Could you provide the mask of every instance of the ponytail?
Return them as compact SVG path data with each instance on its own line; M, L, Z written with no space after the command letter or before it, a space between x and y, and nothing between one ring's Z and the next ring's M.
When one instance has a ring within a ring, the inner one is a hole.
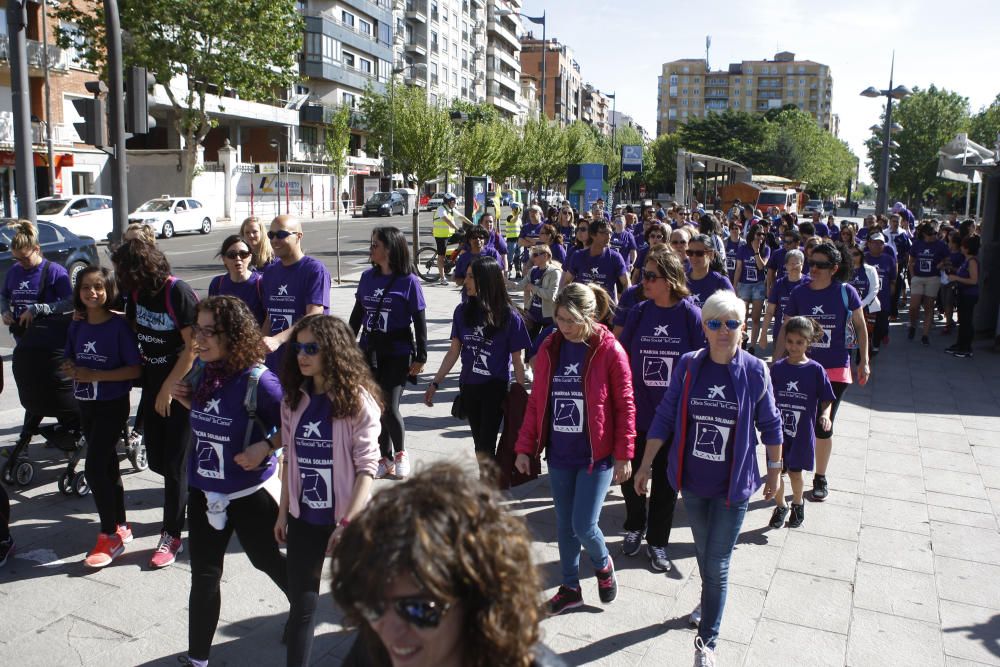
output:
M14 231L10 245L11 250L25 251L29 251L38 247L38 234L37 229L31 221L22 219L10 223L6 226Z

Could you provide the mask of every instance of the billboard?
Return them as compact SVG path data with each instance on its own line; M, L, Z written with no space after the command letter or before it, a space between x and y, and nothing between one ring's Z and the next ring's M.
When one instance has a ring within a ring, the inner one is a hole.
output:
M643 161L643 145L623 145L622 150L621 163L623 172L641 172Z

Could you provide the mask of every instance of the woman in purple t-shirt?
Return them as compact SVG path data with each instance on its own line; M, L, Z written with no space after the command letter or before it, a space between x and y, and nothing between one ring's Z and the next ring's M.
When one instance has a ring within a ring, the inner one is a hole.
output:
M252 254L250 264L255 271L262 271L275 260L275 255L263 223L259 218L252 216L244 220L240 228L240 235L246 242Z
M747 242L737 250L734 286L737 294L746 303L751 327L748 351L754 355L756 342L759 338L764 303L766 296L766 267L770 254L770 249L764 242L764 231L758 223L750 227L747 236Z
M958 284L958 324L959 328L957 343L946 350L951 354L960 358L972 357L973 323L974 308L979 298L979 264L978 255L982 240L977 236L968 236L962 240L961 245L964 260L956 272L948 275L948 279Z
M225 238L218 256L222 257L227 273L214 277L209 285L208 296L232 295L244 301L250 309L259 324L263 323L265 315L260 282L261 274L253 270L250 264L252 252L248 243L239 235L232 235Z
M949 254L947 244L939 239L933 224L928 221L920 225L917 231L917 239L913 243L909 251L908 268L910 278L911 301L909 311L908 339L913 340L922 306L924 313L921 342L929 346L929 335L934 322L934 311L935 303L940 287L940 271Z

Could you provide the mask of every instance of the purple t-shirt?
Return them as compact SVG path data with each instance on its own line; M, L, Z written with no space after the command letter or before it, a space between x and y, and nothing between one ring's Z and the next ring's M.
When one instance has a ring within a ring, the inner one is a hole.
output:
M846 346L846 323L852 312L861 306L860 297L853 286L834 281L826 288L817 290L811 288L809 284L803 284L792 290L784 314L789 317L803 315L816 321L824 331L823 339L809 346L809 356L827 369L849 368L850 362L850 352ZM847 309L845 308L843 294L846 290Z
M193 444L189 459L189 485L205 491L229 494L257 486L273 475L277 468L275 458L270 456L264 468L246 471L234 461L235 455L243 451L245 435L249 417L243 403L251 370L247 369L228 380L205 403L192 399L190 418ZM269 430L280 426L280 404L282 400L282 390L277 377L270 371L265 371L259 379L257 390L257 416ZM261 432L259 426L254 425L249 444L261 441L267 434Z
M979 288L978 284L970 284L958 283L959 292L962 296L971 297L979 297ZM969 259L963 257L963 262L956 271L956 275L963 278L971 278L970 271L970 264Z
M552 242L549 246L553 261L557 262L561 265L565 265L567 257L565 246L556 242Z
M627 228L620 232L612 232L610 243L610 247L616 250L628 262L630 251L638 249L636 241L632 233Z
M536 294L531 297L527 313L534 323L551 324L553 318L545 318L543 315L541 297ZM536 287L540 287L542 283L542 278L546 272L546 268L533 267L530 272L529 277L530 283Z
M511 356L513 352L526 350L531 346L531 341L523 320L516 311L510 311L505 328L494 332L490 335L481 319L472 327L465 324L465 310L470 306L469 302L457 305L454 314L450 338L457 338L461 343L461 353L462 369L460 377L460 384L480 384L497 380L509 381L511 369Z
M638 301L638 294L642 284L635 284L624 290L619 301L614 307L614 313L612 321L612 325L616 327L620 326L624 327L627 321L627 317Z
M332 486L333 470L333 454L331 406L328 395L312 393L309 398L309 402L299 419L295 434L294 452L301 480L301 494L298 502L300 514L297 518L314 525L328 526L334 523L335 500Z
M401 275L384 275L377 266L365 271L362 275L355 295L357 301L364 309L362 334L360 344L361 349L367 349L367 331L392 332L409 329L413 316L426 308L420 280L415 274ZM413 351L408 340L393 340L392 348L396 355L408 355Z
M293 327L295 323L305 315L307 305L323 305L323 314L329 314L330 298L330 278L326 267L319 261L311 257L305 256L288 267L281 262L275 262L265 269L262 279L262 292L264 306L271 321L271 328L269 334L273 336ZM283 345L277 350L269 354L266 360L267 366L273 370L279 369L285 346Z
M583 343L571 342L567 340L562 343L557 366L554 370L550 390L551 411L550 440L548 451L548 466L573 469L589 466L592 454L586 431L586 416L584 400L582 375L587 348Z
M115 315L102 324L92 324L85 320L72 321L69 328L64 356L78 366L98 370L114 370L130 366L140 366L142 362L136 336L123 316ZM115 399L128 394L132 386L132 380L116 381L74 382L74 396L81 401L103 401Z
M775 281L767 297L767 303L775 305L774 317L772 323L772 335L775 340L779 335L791 291L804 282L809 282L809 277L804 275L797 281L792 282L787 275Z
M705 360L697 378L692 384L688 401L688 415L684 448L684 464L682 478L682 488L698 496L711 498L727 497L732 463L734 434L738 413L735 390L728 366L716 363L709 358Z
M617 300L618 279L627 273L625 262L621 255L609 248L605 248L603 252L595 257L591 253L589 249L584 249L574 254L570 261L569 270L574 275L574 282L583 283L597 283L606 290L613 300Z
M13 317L16 321L24 312L28 305L58 301L68 298L72 295L72 286L66 269L60 264L44 260L33 268L26 270L16 262L11 265L6 274L4 284L4 295L9 303ZM45 264L49 264L45 287L40 285Z
M550 324L542 329L532 342L531 346L527 354L527 360L529 360L537 354L542 344L549 335L555 331L557 327L553 324Z
M720 290L734 291L731 282L726 276L710 270L702 279L696 280L691 278L691 271L686 274L687 280L687 285L691 294L690 299L694 305L700 308L714 293Z
M259 324L264 323L265 311L262 298L261 274L257 272L252 272L245 282L234 282L228 274L217 276L211 281L208 291L209 296L224 295L234 296L245 302Z
M725 242L725 254L724 265L728 276L731 281L735 279L735 273L737 257L739 251L745 244L742 240L738 241L733 241L728 237Z
M891 301L891 283L897 278L896 260L885 250L877 257L869 253L865 254L865 263L872 265L876 270L879 276L881 287L878 296L878 298L884 310Z
M772 253L766 264L766 270L774 270L776 280L786 275L785 260L787 253L787 248L781 247Z
M742 261L742 272L739 278L740 284L758 283L764 281L766 276L765 270L758 267L752 246L748 244L744 244L737 250L737 259ZM760 249L762 259L766 262L770 255L770 248L765 244L761 242Z
M940 275L938 265L949 256L949 250L947 244L939 240L929 243L921 239L916 239L910 249L910 256L914 258L914 275L920 277L935 277Z
M464 278L472 262L482 257L491 257L502 265L502 261L498 252L494 247L484 245L479 255L474 255L471 251L463 253L459 256L455 266L454 273L454 278Z
M672 307L660 307L650 300L646 300L631 310L620 338L621 344L629 355L634 387L634 398L636 409L636 428L640 433L648 430L657 406L663 397L669 384L673 368L681 355L705 346L705 341L701 325L701 310L688 299L682 299Z
M781 415L783 434L783 458L785 466L790 469L813 470L815 451L815 428L820 403L835 401L833 388L823 367L810 358L802 365L790 364L786 358L774 363L770 371L776 405Z
M533 224L527 222L522 225L519 237L521 239L532 239L537 243L543 223Z
M815 223L816 236L823 238L830 238L830 230L828 226L823 222Z

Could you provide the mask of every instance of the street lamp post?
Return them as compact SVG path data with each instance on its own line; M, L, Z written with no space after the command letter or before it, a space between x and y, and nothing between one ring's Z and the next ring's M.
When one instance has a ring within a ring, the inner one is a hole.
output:
M882 136L881 170L876 202L876 214L881 215L886 213L888 206L888 197L890 152L893 142L891 136L894 131L898 131L902 129L900 125L892 122L893 100L901 100L911 95L911 91L903 85L893 87L894 62L894 53L890 73L889 87L883 90L870 86L859 94L865 97L872 98L887 97L885 116L881 130Z
M547 52L546 13L544 10L541 16L537 17L528 16L514 11L507 8L501 8L496 10L494 15L498 17L511 16L515 16L542 26L542 60L541 83L540 110L543 116L546 116L545 102L546 96L546 74Z
M619 161L619 172L616 179L614 197L614 204L617 205L619 196L622 177L621 168L622 170L621 150L616 141L616 93L606 94L606 97L612 99L613 103L612 118L612 147L618 153Z
M48 23L47 16L49 7L59 8L60 3L56 0L42 0L41 5L42 20L41 22L43 49L43 71L44 83L45 125L49 183L49 194L55 197L55 171L52 126L51 105L51 96L48 54Z
M281 170L281 142L276 138L270 140L269 144L271 148L277 151L278 158L277 167L277 174L275 186L277 210L275 215L280 214L281 193L280 195L281 180L280 176ZM287 189L286 191L286 215L288 212Z

